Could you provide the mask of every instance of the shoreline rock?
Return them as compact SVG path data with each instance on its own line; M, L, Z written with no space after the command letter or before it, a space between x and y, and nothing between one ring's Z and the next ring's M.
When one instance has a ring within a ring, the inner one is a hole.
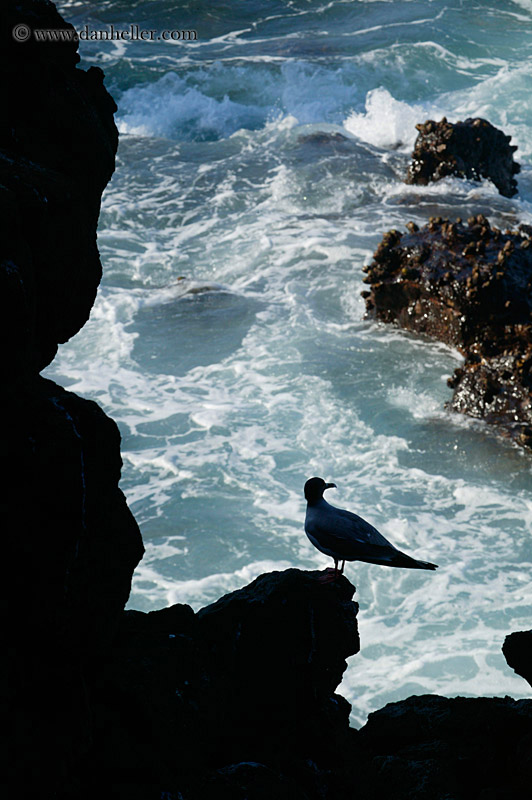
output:
M206 785L240 788L246 781L297 788L300 797L313 797L317 785L335 768L343 769L350 752L349 703L335 692L347 664L345 659L360 650L357 622L358 605L351 599L355 590L346 578L325 586L317 580L322 573L290 569L261 575L248 586L231 593L196 613L184 604L148 613L124 611L122 624L105 668L92 686L96 716L94 747L87 755L83 774L96 781L124 787L128 782L182 793L184 797L200 797ZM124 702L136 715L126 715L120 710Z
M406 183L424 185L452 175L457 177L480 181L483 177L494 183L501 195L511 197L517 194L517 183L514 176L520 172L520 165L514 161L513 156L518 147L508 144L512 139L483 118L469 118L462 122L450 123L445 117L439 122L429 120L415 126L419 132L412 155L412 161L407 172Z
M196 613L184 604L148 613L126 611L106 666L91 688L95 718L94 745L81 769L81 782L91 797L101 785L111 784L120 797L157 798L162 793L184 800L197 800L214 795L229 800L264 800L271 796L299 800L408 800L470 800L479 797L520 800L532 776L532 701L507 698L447 698L436 695L413 696L372 713L360 731L349 727L349 703L335 692L346 665L345 658L358 652L357 604L352 601L354 587L343 576L335 585L319 583L320 573L293 569L265 574ZM529 656L524 649L521 654L525 664Z
M497 425L499 430L525 448L532 449L532 238L529 226L521 226L519 230L502 232L490 224L486 217L478 215L467 220L467 224L437 217L421 228L411 222L406 233L393 230L385 234L374 255L372 263L364 269L369 290L362 292L368 313L387 323L393 322L408 330L421 333L455 347L466 356L464 365L456 370L448 384L455 390L449 408Z
M102 70L93 66L86 72L78 68L77 42L18 42L10 35L14 25L25 23L31 28L73 29L59 14L52 3L41 0L9 1L4 13L7 43L5 85L8 96L9 119L0 134L0 157L3 242L2 298L2 324L9 333L8 362L15 374L39 372L53 360L58 344L66 341L79 331L88 319L101 277L101 265L96 242L96 233L102 193L114 170L118 133L114 121L115 103L104 87Z

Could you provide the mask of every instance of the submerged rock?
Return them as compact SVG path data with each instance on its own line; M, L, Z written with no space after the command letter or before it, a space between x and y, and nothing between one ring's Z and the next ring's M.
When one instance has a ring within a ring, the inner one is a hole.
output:
M298 135L297 143L301 145L311 145L319 147L330 146L334 149L337 146L348 145L352 144L349 138L338 132L316 131L311 133Z
M393 230L384 235L371 264L365 269L370 290L363 293L368 311L384 322L395 322L406 329L430 336L458 348L465 356L465 365L456 370L449 382L455 392L449 406L454 410L495 423L521 445L532 449L532 240L529 226L503 232L492 226L482 214L469 219L466 224L433 217L423 229L410 222L408 234Z
M445 117L439 122L429 120L416 126L419 132L412 155L412 162L408 169L406 183L424 185L451 175L463 178L477 180L484 178L491 180L503 196L512 197L517 193L517 183L514 177L520 170L520 165L514 161L513 154L518 147L508 144L512 139L483 118L469 118L462 122L450 123Z

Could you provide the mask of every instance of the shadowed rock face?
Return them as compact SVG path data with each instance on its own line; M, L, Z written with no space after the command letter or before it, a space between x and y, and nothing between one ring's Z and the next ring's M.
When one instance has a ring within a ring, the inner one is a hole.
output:
M103 85L103 73L94 67L87 72L77 69L77 43L16 42L10 34L14 25L25 23L31 28L71 29L47 0L8 1L1 8L5 34L3 82L6 118L0 133L1 252L0 257L0 353L4 379L1 396L5 463L8 473L3 482L2 528L9 550L8 562L18 578L14 602L17 618L9 643L12 655L10 692L16 692L16 745L10 763L19 792L54 797L81 754L89 748L93 733L89 684L115 634L130 589L132 572L144 552L139 530L118 487L121 465L118 427L95 405L38 376L39 371L53 360L58 345L76 333L88 318L102 272L95 236L102 192L113 171L118 136L112 115L116 107Z
M450 123L444 118L439 122L429 120L416 126L419 132L412 155L412 162L408 169L406 183L424 185L451 175L463 178L477 180L484 178L491 180L503 196L512 197L517 193L517 183L514 177L520 170L520 165L513 161L513 154L518 148L509 144L511 138L482 118L469 118L462 122Z
M518 800L526 796L532 779L532 702L525 700L516 701L509 698L445 698L434 695L412 696L405 701L390 704L370 715L367 723L359 733L359 743L372 754L371 763L375 771L370 798L391 798L398 800L468 800L475 798Z
M77 333L88 318L101 277L101 266L96 241L96 231L102 191L113 173L118 136L113 117L116 105L103 86L103 72L95 66L86 71L75 68L79 60L76 42L40 43L31 39L18 43L10 33L16 24L27 24L31 30L38 28L73 30L59 15L52 3L41 0L10 1L2 12L6 43L4 81L8 98L9 120L0 132L0 163L3 242L0 274L1 320L9 339L0 336L4 368L7 363L13 375L38 372L52 361L58 345Z
M508 665L513 668L515 672L521 676L532 686L532 630L530 631L522 631L513 633L506 637L502 649Z
M159 798L162 792L188 800L219 797L223 800L265 800L270 797L299 800L436 800L486 798L517 800L525 796L532 774L532 701L503 698L445 698L434 695L407 698L373 713L360 731L348 728L349 704L334 692L346 666L345 659L358 652L357 605L351 599L355 588L343 577L335 583L318 583L320 573L289 570L264 574L244 588L226 596L195 614L189 606L178 605L148 614L126 611L106 665L93 687L94 741L77 777L88 798L98 793L98 787L112 785L119 798Z
M344 768L350 759L357 763L357 754L350 751L349 703L334 692L347 665L345 659L359 651L357 620L358 605L351 600L355 588L344 578L326 585L317 581L321 573L292 570L268 573L195 614L188 606L178 605L148 614L126 612L107 667L95 689L97 710L95 746L89 757L87 775L95 774L95 765L111 784L123 785L129 782L184 792L184 797L201 798L220 788L221 796L238 797L248 783L253 790L249 797L262 797L267 788L281 796L313 797L320 782L330 782L329 771Z
M510 435L522 446L532 447L532 242L528 226L521 226L520 230L503 232L491 226L483 215L469 218L467 225L434 217L421 229L411 222L408 233L389 231L375 252L373 262L365 269L370 290L363 293L368 311L384 322L397 322L401 327L430 336L458 348L466 356L464 366L456 370L449 383L455 389L450 408L499 425L501 431Z
M130 591L132 571L144 553L139 529L118 486L121 465L119 433L116 426L95 403L79 397L40 377L26 384L2 407L10 426L4 437L8 453L9 477L4 481L5 503L4 531L8 537L10 560L18 578L14 604L17 622L11 631L11 691L16 693L17 736L11 763L17 785L39 790L43 797L53 796L78 758L90 745L93 734L93 713L90 700L90 684L114 636Z
M209 661L216 663L226 692L238 700L239 708L232 700L228 708L222 708L222 719L234 718L236 729L246 730L245 738L248 742L255 718L269 719L278 741L275 747L283 748L283 742L294 738L290 748L307 752L318 741L321 760L331 756L334 722L341 719L347 724L349 709L345 699L333 696L347 665L345 659L360 649L356 617L359 606L351 600L355 589L344 577L335 584L324 585L317 582L318 573L304 573L297 570L288 570L282 573L270 573L262 576L243 589L226 596L198 614L200 634L209 644Z

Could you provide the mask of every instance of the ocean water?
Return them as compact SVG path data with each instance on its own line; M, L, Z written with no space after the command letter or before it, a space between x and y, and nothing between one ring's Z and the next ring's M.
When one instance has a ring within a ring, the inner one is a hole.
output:
M414 0L374 1L302 0L190 3L71 0L57 5L74 27L196 31L175 41L82 41L82 66L100 65L118 105L116 120L121 134L116 173L104 194L98 234L105 275L89 323L60 352L45 374L79 394L96 400L118 423L123 439L123 489L143 532L147 553L136 571L129 607L146 611L182 601L198 609L268 570L323 568L332 564L305 538L303 483L314 474L338 484L327 499L363 515L400 549L441 566L436 573L388 569L366 564L347 564L347 575L357 588L362 651L351 660L339 690L353 705L353 725L362 725L370 711L413 694L531 696L526 683L508 668L499 648L508 632L531 627L532 505L531 458L482 423L446 412L447 378L462 360L457 351L364 318L362 272L385 231L435 215L462 217L481 212L503 228L532 220L532 0ZM448 179L430 187L408 187L402 182L419 122L445 115L452 121L480 114L513 136L522 169L516 198L502 198L491 184Z

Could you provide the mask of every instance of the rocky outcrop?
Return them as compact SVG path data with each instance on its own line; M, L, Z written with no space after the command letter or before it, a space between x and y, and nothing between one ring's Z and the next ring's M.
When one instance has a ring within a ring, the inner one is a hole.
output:
M9 415L8 445L10 474L7 480L5 529L10 545L9 563L17 569L16 624L12 629L12 691L16 691L19 741L12 762L16 781L30 792L37 785L45 798L59 787L77 759L89 747L93 735L90 685L114 637L130 589L132 572L144 552L138 527L118 487L121 464L118 428L94 403L81 398L44 379L28 381L2 410Z
M148 613L126 611L106 664L92 687L93 742L69 790L78 797L101 795L109 785L117 797L156 798L162 796L196 800L214 796L234 800L261 800L274 796L289 800L408 800L470 800L474 798L518 800L525 795L532 776L532 701L507 698L446 698L429 694L390 704L369 716L367 724L358 731L348 726L349 703L335 693L350 655L358 653L357 604L352 601L354 587L342 576L335 584L319 582L320 573L291 570L266 574L195 614L186 604Z
M430 336L458 348L465 356L465 365L456 370L449 383L455 391L449 407L495 424L522 446L532 449L532 246L531 231L526 225L515 231L501 231L491 226L483 215L469 218L467 225L434 217L421 229L411 222L408 233L391 231L385 235L366 271L369 290L363 292L368 313L385 322L395 322L406 329Z
M124 788L129 784L180 793L187 798L201 798L213 793L236 798L244 785L256 786L250 797L259 797L268 790L283 797L318 797L317 786L330 783L333 769L345 770L350 748L349 703L334 693L347 666L345 658L358 652L357 604L352 601L354 587L344 578L325 586L316 579L322 574L291 569L262 575L250 584L194 614L188 606L178 605L148 614L126 611L106 668L94 688L97 732L82 783L95 779L94 792L105 781Z
M8 99L9 119L0 131L0 164L3 237L2 302L2 323L10 335L9 340L2 338L3 365L8 363L14 374L35 374L51 362L59 344L72 337L87 321L101 277L101 266L96 243L96 231L102 191L113 173L118 136L113 117L116 105L103 86L103 72L94 66L87 71L77 69L77 42L37 42L31 37L20 43L10 33L16 25L26 24L32 32L35 28L74 30L59 15L52 3L42 0L12 1L3 12L6 37L4 84Z
M390 704L369 716L368 722L359 733L358 741L366 750L374 773L369 798L379 800L392 797L396 800L462 800L518 800L526 796L532 781L532 701L503 698L444 698L436 695L413 696L404 701Z
M506 637L503 646L503 653L509 666L532 686L532 630L530 631L522 631L513 633Z
M348 727L349 704L335 693L350 655L358 653L357 604L352 601L354 588L343 576L336 583L322 584L319 573L290 570L262 575L246 587L195 613L184 604L149 613L126 611L108 659L93 687L94 741L78 771L77 784L69 788L79 796L93 797L112 784L116 797L151 798L163 796L194 800L212 796L230 799L260 800L274 796L289 800L350 800L354 795L364 800L431 800L485 798L516 800L526 794L532 773L530 740L532 701L495 698L445 698L433 695L412 697L371 714L366 725L358 731Z
M462 122L450 123L445 117L439 122L429 120L416 126L418 133L406 179L406 183L425 185L450 175L473 180L488 179L493 182L501 194L507 197L513 197L517 192L517 183L514 177L520 170L520 165L514 161L513 154L518 147L508 144L512 139L483 118L469 118Z
M75 334L88 318L102 273L95 235L102 193L113 171L118 136L113 119L115 104L104 88L100 69L79 70L76 42L37 43L31 38L19 43L10 35L14 25L71 30L48 0L8 2L2 16L6 35L3 78L8 118L0 133L0 184L2 240L0 259L0 295L3 443L8 474L3 483L2 528L10 552L7 562L18 578L15 593L16 625L12 627L8 646L12 654L10 690L16 698L15 747L10 761L18 793L54 796L90 744L93 735L90 684L115 634L130 588L132 572L144 552L139 530L118 487L121 465L118 428L93 402L82 399L38 375L53 358L59 344Z

